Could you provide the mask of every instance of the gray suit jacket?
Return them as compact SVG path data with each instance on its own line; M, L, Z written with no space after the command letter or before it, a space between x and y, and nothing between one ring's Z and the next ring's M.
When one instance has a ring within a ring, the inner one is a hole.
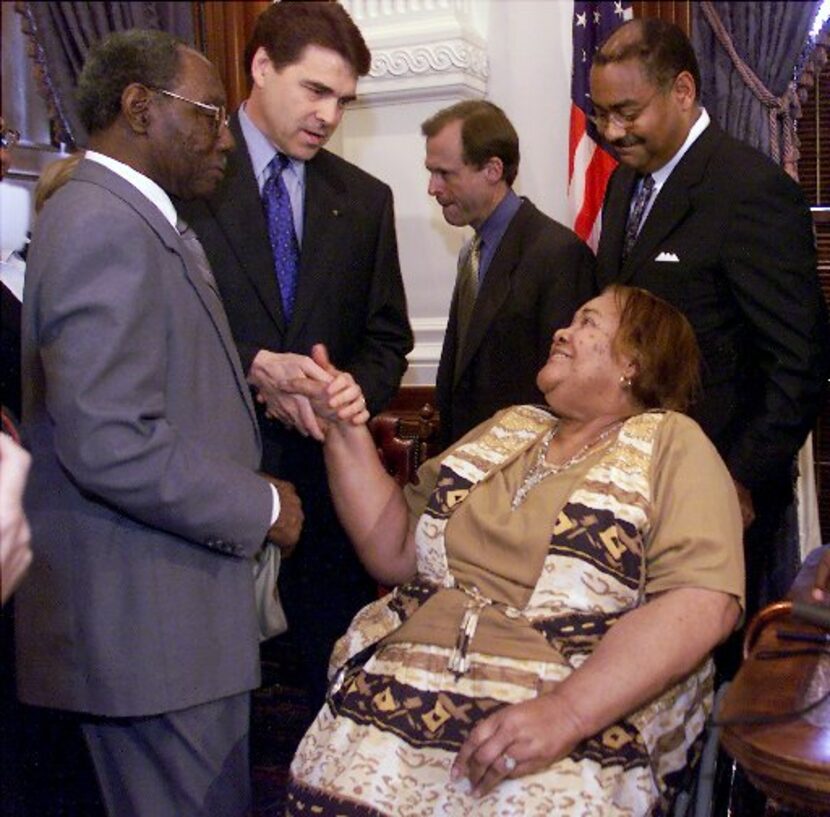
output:
M25 503L32 527L35 562L16 600L19 691L24 702L111 716L140 716L183 708L250 689L258 683L257 641L250 558L259 550L270 521L272 497L268 484L254 473L261 451L254 411L222 305L190 259L179 236L154 205L127 182L100 165L85 160L71 181L52 197L39 219L29 258L23 319L24 435L34 459Z

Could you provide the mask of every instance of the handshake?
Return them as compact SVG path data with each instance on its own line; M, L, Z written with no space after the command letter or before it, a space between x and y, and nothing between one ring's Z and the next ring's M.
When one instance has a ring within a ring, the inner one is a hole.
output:
M304 436L309 436L322 442L330 423L365 424L370 417L361 388L350 374L338 370L331 364L324 344L318 344L313 347L310 357L292 353L275 353L260 349L250 368L248 381L256 390L256 400L266 407L266 415L297 431Z
M322 442L331 425L337 423L354 426L365 425L370 416L360 387L349 373L338 371L331 363L325 345L319 344L313 347L311 357L290 353L275 353L264 350L259 351L250 367L248 382L256 388L258 402L266 407L266 415L299 432ZM302 526L303 516L300 501L293 486L289 483L266 475L279 493L281 510L277 520L269 531L266 539L279 547L284 557L289 556L295 547Z

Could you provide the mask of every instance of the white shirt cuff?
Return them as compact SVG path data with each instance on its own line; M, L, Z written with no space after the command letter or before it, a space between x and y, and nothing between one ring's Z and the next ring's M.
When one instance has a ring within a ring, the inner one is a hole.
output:
M276 522L279 516L281 508L279 494L276 488L273 484L270 484L273 497L271 521L271 527Z

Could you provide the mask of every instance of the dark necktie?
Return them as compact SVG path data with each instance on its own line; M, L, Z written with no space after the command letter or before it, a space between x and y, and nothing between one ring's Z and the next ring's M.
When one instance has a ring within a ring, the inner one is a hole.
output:
M294 227L290 198L282 175L289 162L288 157L278 151L268 165L270 174L263 187L262 195L276 275L281 295L284 315L287 323L291 320L294 306L299 265L299 247Z
M644 213L652 194L654 187L654 178L649 174L644 177L639 191L636 196L630 211L626 229L623 251L623 260L629 255L630 251L635 243L639 233Z
M184 220L178 217L176 228L180 235L183 241L190 258L199 271L204 280L221 300L220 294L208 260L204 250L196 234Z
M463 354L467 331L477 296L479 281L481 246L481 238L477 233L471 243L466 256L463 260L458 279L457 326L456 370Z

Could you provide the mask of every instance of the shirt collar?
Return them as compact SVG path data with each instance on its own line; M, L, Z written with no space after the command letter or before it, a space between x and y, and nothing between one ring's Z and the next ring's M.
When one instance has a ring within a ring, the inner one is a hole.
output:
M166 220L175 228L177 221L177 214L174 206L169 196L156 182L128 165L109 156L92 150L86 150L85 158L104 166L133 186L158 208Z
M692 145L700 136L710 123L710 118L705 108L701 108L701 113L690 130L684 142L669 162L662 167L651 174L654 180L656 188L659 190L671 174L674 169Z
M238 114L240 126L252 164L254 174L261 192L264 184L270 174L268 166L279 148L252 122L245 109L245 101L239 108ZM304 183L305 169L305 162L288 156L289 160L288 169L296 175L301 184Z
M482 243L486 247L493 247L498 245L509 224L521 205L521 200L512 188L508 188L507 193L477 231Z

